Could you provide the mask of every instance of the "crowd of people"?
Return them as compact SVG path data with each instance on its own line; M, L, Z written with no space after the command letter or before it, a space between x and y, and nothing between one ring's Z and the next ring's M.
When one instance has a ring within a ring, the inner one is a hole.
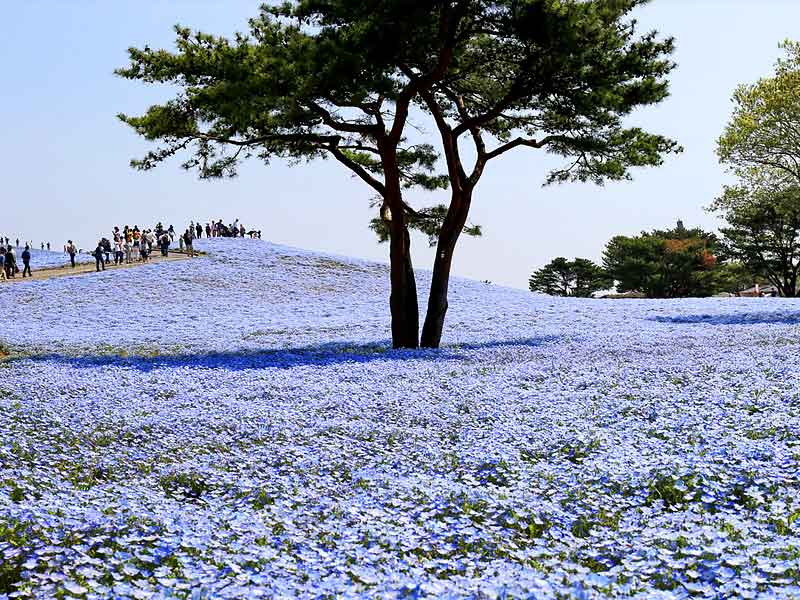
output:
M5 237L6 244L0 243L0 280L15 278L18 273L20 272L15 247L8 243L8 239ZM30 245L26 245L20 256L23 266L22 277L32 276L32 272L30 266L31 258Z
M95 260L96 271L104 271L111 263L113 254L113 264L118 266L135 262L148 262L156 248L162 257L167 257L172 246L177 239L179 251L190 257L195 257L194 240L204 237L208 238L223 237L248 237L261 240L261 230L248 230L237 218L234 222L226 225L222 220L206 222L204 226L199 222L192 221L182 234L178 234L172 224L165 228L160 221L151 229L140 229L137 224L132 228L126 225L121 229L117 225L113 229L109 237L101 237L91 255ZM20 240L16 239L16 247L11 244L9 238L0 237L0 279L15 278L19 271L16 249L20 248ZM32 276L30 265L32 244L28 241L20 255L23 265L22 277ZM81 251L71 239L64 246L64 252L69 256L71 268L76 266L76 257ZM40 248L50 250L50 242L43 243Z

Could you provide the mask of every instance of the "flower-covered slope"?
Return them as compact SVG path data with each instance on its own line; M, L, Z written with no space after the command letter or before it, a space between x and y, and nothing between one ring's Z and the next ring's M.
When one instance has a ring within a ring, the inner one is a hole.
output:
M207 241L208 258L0 288L0 314L17 316L0 330L0 340L13 348L12 360L0 363L0 598L11 597L366 597L640 597L797 597L800 592L800 331L800 304L782 300L591 301L555 299L463 280L453 281L444 347L439 351L391 351L388 346L386 266L316 254L249 240Z
M70 264L69 255L63 252L50 251L31 248L31 266L33 270L58 267L62 267ZM88 254L76 254L76 263L83 263L94 262L94 259ZM22 269L22 259L21 257L24 247L16 247L15 251L19 268Z

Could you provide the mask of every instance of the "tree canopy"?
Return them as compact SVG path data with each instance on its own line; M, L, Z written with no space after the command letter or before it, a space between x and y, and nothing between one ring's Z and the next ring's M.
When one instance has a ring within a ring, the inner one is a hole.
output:
M603 254L603 263L607 274L617 282L617 292L639 291L650 298L669 298L712 295L716 290L715 268L717 261L714 251L717 243L715 235L698 229L687 229L679 221L677 227L671 230L657 230L636 236L615 236L607 244Z
M777 61L774 76L760 79L757 83L740 85L733 94L734 111L731 118L717 144L717 153L721 162L729 167L739 176L750 179L771 173L779 177L790 177L800 184L800 43L786 40L781 46L786 55Z
M776 62L774 75L738 87L733 96L734 111L716 147L720 159L738 178L738 183L725 188L722 195L708 208L726 220L728 226L721 228L725 250L733 257L740 261L756 276L765 278L773 284L783 296L795 296L797 292L797 278L800 265L800 113L800 43L786 40L781 46L785 55Z
M516 148L539 149L564 158L564 165L545 176L546 182L615 180L631 177L630 168L660 164L665 154L680 150L674 141L623 123L635 108L660 102L667 94L673 42L650 32L640 35L630 13L648 0L438 0L412 3L405 0L304 0L262 7L246 33L228 39L177 27L177 50L130 49L130 65L116 72L129 79L178 86L176 97L137 116L119 116L139 134L161 145L133 165L146 170L177 154L189 154L182 164L205 178L232 176L244 158L304 160L332 156L381 197L381 211L372 228L390 241L392 330L395 347L418 345L418 310L408 231L410 226L424 231L438 247L421 344L435 348L440 342L447 305L448 281L456 242L463 231L478 233L467 221L474 190L488 162ZM402 195L405 188L438 189L450 186L450 204L426 208L412 208ZM409 120L425 121L426 115L435 123L441 151L427 141L410 142ZM470 169L462 164L462 143L471 144L476 159ZM437 172L441 155L445 173Z
M598 291L609 288L613 283L603 269L590 260L583 258L575 258L572 262L563 257L558 257L532 274L529 281L529 290L555 296L567 296L588 298Z
M780 181L773 186L765 185L742 184L726 188L722 196L708 208L719 213L728 225L720 229L726 254L744 263L752 273L764 277L777 288L782 296L793 297L797 295L798 272L800 268L800 185L790 185Z

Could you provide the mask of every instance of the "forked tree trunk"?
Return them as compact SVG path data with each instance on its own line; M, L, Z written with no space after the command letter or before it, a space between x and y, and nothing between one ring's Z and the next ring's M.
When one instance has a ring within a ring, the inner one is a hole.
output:
M421 346L427 348L438 348L440 344L446 315L448 307L448 292L453 253L459 237L466 222L471 200L471 193L462 193L458 195L454 194L451 200L450 208L441 229L437 245L437 252L435 257L427 310L422 333Z

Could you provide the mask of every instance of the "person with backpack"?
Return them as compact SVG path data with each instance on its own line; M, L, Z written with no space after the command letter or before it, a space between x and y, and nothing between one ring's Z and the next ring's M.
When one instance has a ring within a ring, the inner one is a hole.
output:
M24 278L28 276L32 277L32 272L30 266L31 257L30 246L26 245L21 255L24 267L22 277Z
M104 251L104 245L102 239L98 243L93 255L96 261L96 268L97 272L104 271L105 270Z
M165 232L159 237L158 241L161 252L162 257L168 257L170 242L170 236Z
M112 248L111 243L109 239L104 237L101 241L105 255L105 262L106 264L110 263L110 256L112 252Z

